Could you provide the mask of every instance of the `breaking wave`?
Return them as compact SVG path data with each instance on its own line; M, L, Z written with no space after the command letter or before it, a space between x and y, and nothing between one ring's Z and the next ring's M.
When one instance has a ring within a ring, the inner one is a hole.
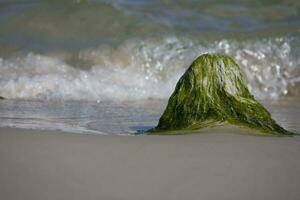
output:
M85 49L75 53L66 52L43 54L29 53L25 55L12 58L0 58L0 96L13 99L44 99L79 100L95 100L99 101L108 100L133 100L153 98L168 98L172 92L178 79L194 59L202 53L215 52L231 55L240 65L246 77L251 92L259 99L275 99L288 95L299 95L300 73L299 39L291 37L280 37L242 41L230 40L223 40L211 42L196 41L188 38L166 37L159 38L127 40L117 47L107 46L100 46L96 48Z

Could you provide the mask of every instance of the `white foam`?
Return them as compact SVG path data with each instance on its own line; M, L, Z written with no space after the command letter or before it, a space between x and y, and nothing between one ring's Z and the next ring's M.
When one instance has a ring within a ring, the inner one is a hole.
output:
M127 41L116 48L105 46L92 49L86 49L79 52L77 60L81 63L86 63L84 67L79 67L68 62L60 56L49 56L30 53L22 57L10 59L0 59L0 95L9 98L42 99L87 100L132 100L152 98L168 98L175 86L176 82L193 60L199 55L206 52L214 52L225 53L233 56L242 68L249 83L250 90L259 98L277 98L283 95L287 95L292 86L300 83L300 77L299 73L300 59L292 55L292 40L287 38L280 38L243 42L224 40L211 43L196 42L188 39L179 39L175 37L168 37L163 39L135 40Z

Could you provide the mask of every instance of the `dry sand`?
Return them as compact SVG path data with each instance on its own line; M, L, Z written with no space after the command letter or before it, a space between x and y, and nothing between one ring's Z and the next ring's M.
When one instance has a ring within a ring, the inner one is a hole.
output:
M105 136L70 134L66 133L0 128L0 200L120 200L232 200L300 200L300 137L266 137L232 134L205 134L178 136Z

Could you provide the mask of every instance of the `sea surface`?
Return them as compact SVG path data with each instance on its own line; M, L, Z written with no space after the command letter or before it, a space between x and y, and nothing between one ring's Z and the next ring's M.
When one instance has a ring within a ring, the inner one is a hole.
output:
M145 134L145 131L156 126L161 115L167 103L167 100L146 100L115 102L105 102L99 103L91 101L55 101L33 100L4 100L0 102L0 127L13 127L31 129L59 131L88 134L115 135L126 135ZM263 101L263 103L270 112L275 120L281 125L288 130L296 133L300 133L300 126L299 122L300 112L300 105L297 99L285 99L287 100ZM216 128L203 130L199 133L220 132L229 131L230 133L235 132L239 133L240 129L231 128L221 126ZM259 134L257 131L253 133Z
M0 96L7 99L0 101L0 126L35 129L47 129L83 133L109 134L132 133L155 126L177 81L194 59L204 53L219 53L231 55L240 66L247 80L250 91L268 108L280 124L292 131L300 131L300 0L188 0L184 1L174 0L12 0L0 0Z

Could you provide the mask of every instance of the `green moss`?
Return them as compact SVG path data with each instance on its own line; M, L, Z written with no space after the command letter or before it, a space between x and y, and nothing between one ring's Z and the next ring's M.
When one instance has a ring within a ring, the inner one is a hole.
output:
M177 83L175 90L169 99L168 104L156 127L150 130L150 134L171 134L170 131L187 130L193 130L215 125L228 123L253 128L269 134L281 135L286 134L293 134L287 131L277 124L271 117L270 113L258 102L254 98L249 91L245 80L238 66L233 59L228 56L212 54L204 54L197 58L191 65Z

